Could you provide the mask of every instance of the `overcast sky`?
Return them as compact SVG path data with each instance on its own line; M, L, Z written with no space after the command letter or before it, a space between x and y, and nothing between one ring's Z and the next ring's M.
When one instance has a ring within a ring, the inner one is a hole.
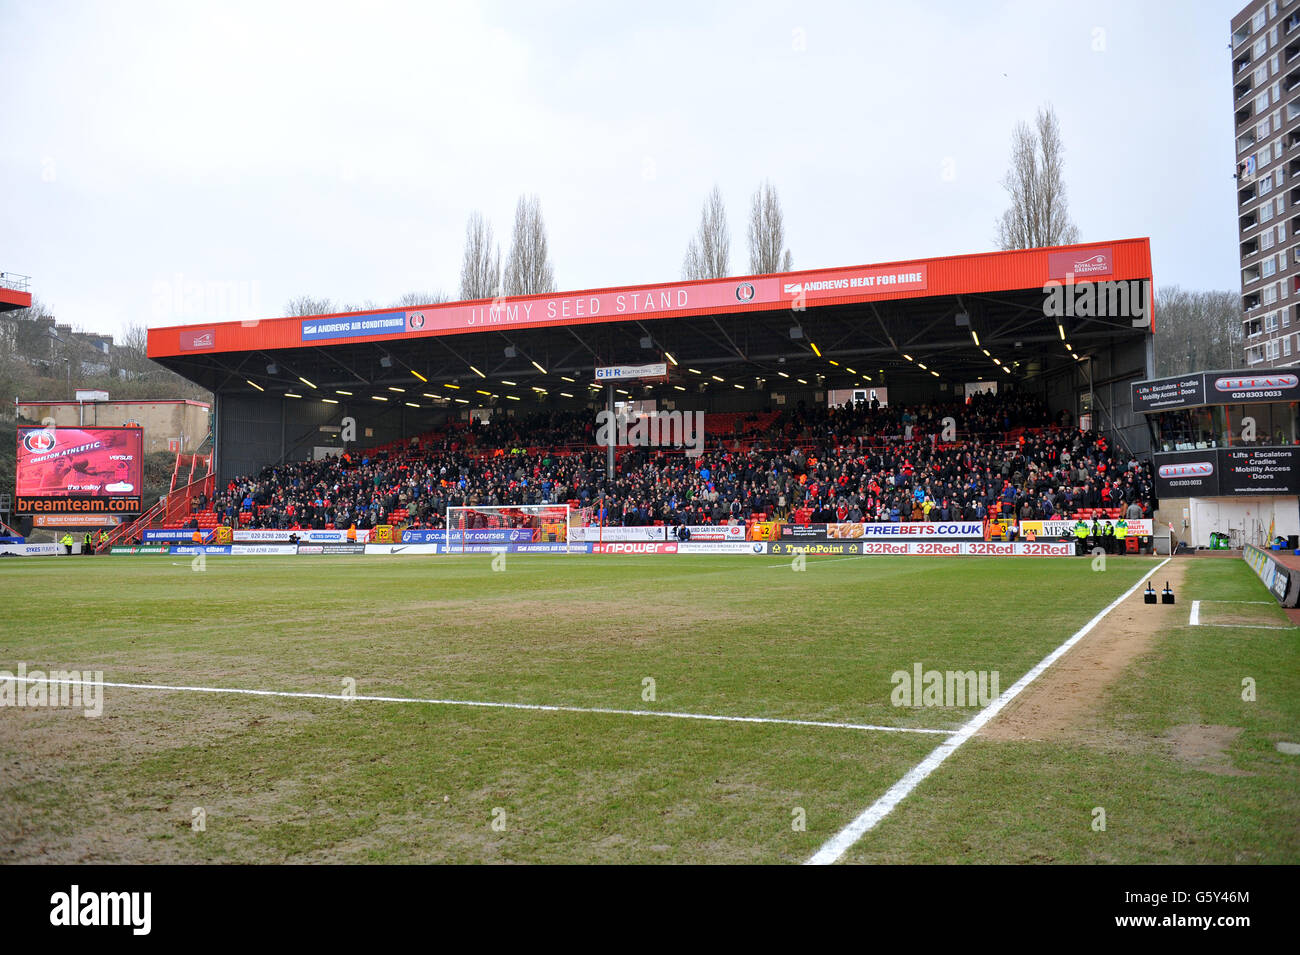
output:
M569 289L676 280L706 192L720 185L732 227L732 271L747 272L744 221L750 195L764 177L780 192L795 268L827 267L991 250L1013 125L1051 102L1062 124L1071 212L1085 241L1151 236L1156 284L1239 290L1228 20L1245 0L1199 2L676 3L638 5L583 3L80 3L0 2L0 270L32 275L32 291L66 323L115 334L129 322L162 325L282 315L287 299L303 294L383 308L410 290L456 293L466 218L480 209L506 246L515 201L522 192L541 197L558 287Z

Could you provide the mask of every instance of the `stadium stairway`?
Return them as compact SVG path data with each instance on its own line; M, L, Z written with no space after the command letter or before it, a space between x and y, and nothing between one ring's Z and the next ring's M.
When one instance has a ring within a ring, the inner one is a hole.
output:
M174 468L169 492L132 523L119 525L109 533L106 541L95 548L97 554L107 552L116 544L134 541L147 529L157 527L175 527L195 517L193 501L201 495L211 499L215 489L215 476L212 470L212 456L178 454ZM186 483L178 487L177 483L183 472Z

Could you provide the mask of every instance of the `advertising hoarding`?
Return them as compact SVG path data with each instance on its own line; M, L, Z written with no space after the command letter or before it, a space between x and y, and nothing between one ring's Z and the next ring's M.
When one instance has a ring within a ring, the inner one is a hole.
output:
M15 513L23 515L54 514L118 515L137 514L141 511L143 476L143 440L141 427L87 427L77 428L21 427L17 429L17 451Z

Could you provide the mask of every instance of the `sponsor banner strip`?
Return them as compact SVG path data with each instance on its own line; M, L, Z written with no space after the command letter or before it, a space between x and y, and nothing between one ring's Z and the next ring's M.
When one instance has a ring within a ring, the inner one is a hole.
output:
M616 541L612 542L596 543L591 545L594 553L613 554L674 554L678 552L679 544L674 542Z
M115 527L123 522L124 518L118 515L96 514L34 514L33 519L33 526L43 528Z
M1296 607L1300 599L1300 579L1265 550L1248 543L1243 549L1242 557L1283 607Z
M289 543L290 535L296 535L300 543L349 543L346 529L327 530L323 529L237 529L232 532L232 538L235 543ZM370 529L357 529L356 534L356 543L366 543L371 533Z
M0 545L0 555L17 556L56 556L64 553L64 546L54 543L40 543L30 544L22 543L20 544L8 544Z
M364 544L364 552L366 556L391 555L434 555L442 552L441 544L434 542L432 543L372 544Z
M781 541L770 543L768 553L778 556L803 554L808 556L837 555L900 556L994 556L1067 557L1075 555L1075 545L1070 542L1044 541L1027 542L969 541L894 541L880 540L846 541L825 540L821 541Z
M814 524L805 525L783 524L780 529L780 538L785 539L813 538L818 539L852 539L901 537L916 539L922 538L979 539L983 537L983 524L979 521L960 522L883 522Z
M697 542L695 540L677 543L677 554L743 554L764 555L768 553L768 546L766 542L709 541Z
M634 527L612 526L590 526L586 527L570 527L569 536L572 541L597 542L626 541L663 541L667 539L667 528L662 526L638 526Z
M232 545L231 554L236 555L297 555L297 545L289 544L237 544Z
M1022 535L1031 531L1039 536L1052 537L1073 536L1075 520L1066 520L1050 519L1021 521L1018 526ZM1127 537L1153 536L1153 522L1149 519L1126 520ZM1095 522L1104 526L1117 524L1118 519L1099 519ZM1085 519L1085 523L1091 528L1093 519Z
M746 537L746 527L743 523L733 525L687 525L691 541L701 542L720 541L744 541Z
M584 543L544 542L532 543L461 544L453 540L451 544L443 547L443 553L451 555L459 554L502 553L589 553L594 545Z

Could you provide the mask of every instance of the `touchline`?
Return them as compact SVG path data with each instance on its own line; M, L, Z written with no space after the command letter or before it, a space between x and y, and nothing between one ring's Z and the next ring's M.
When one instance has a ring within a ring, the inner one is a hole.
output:
M19 661L16 674L0 669L0 706L81 708L84 716L94 718L102 715L104 703L102 671L63 670L42 671L38 670L28 671L25 662Z

